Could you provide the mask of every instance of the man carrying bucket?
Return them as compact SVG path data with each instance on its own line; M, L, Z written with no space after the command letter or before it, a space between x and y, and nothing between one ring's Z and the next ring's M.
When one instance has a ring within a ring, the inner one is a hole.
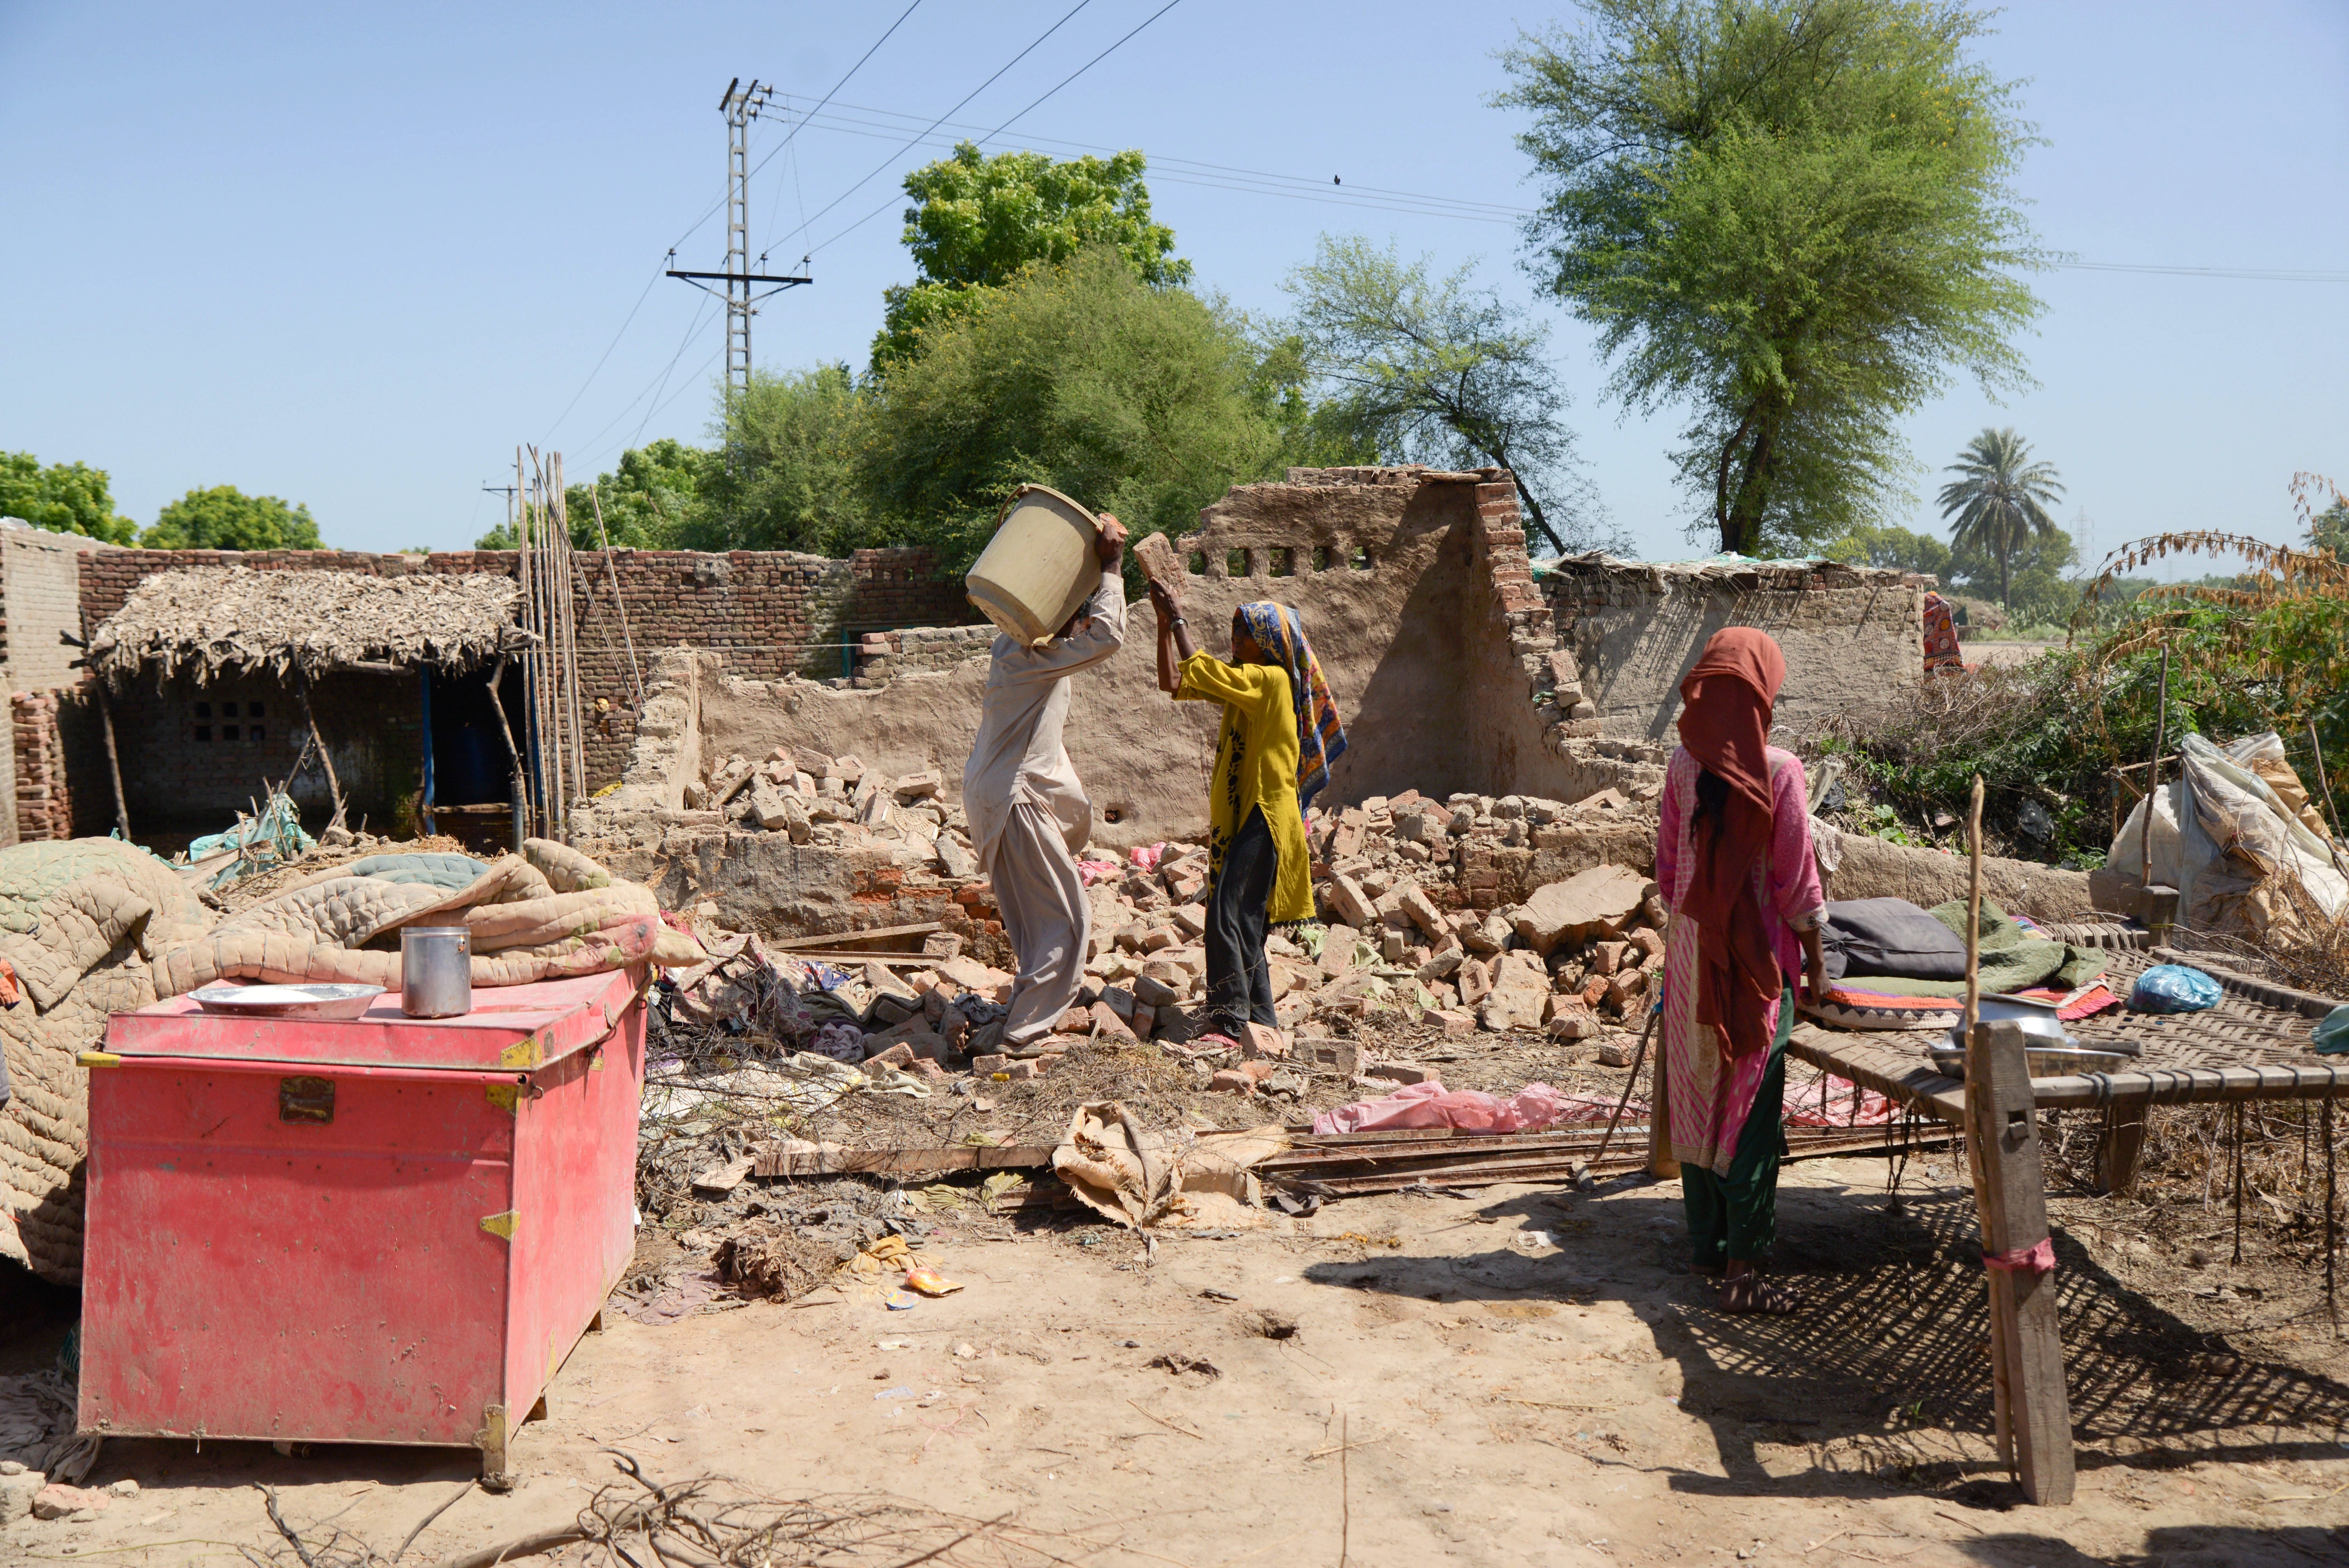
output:
M1062 743L1072 674L1110 658L1123 645L1125 604L1121 567L1126 530L1112 515L1101 515L1095 549L1101 566L1100 585L1059 634L1030 647L1002 633L994 640L979 727L963 779L963 803L982 872L988 875L1019 965L1000 1047L1013 1057L1037 1057L1060 1016L1073 1005L1082 985L1091 909L1074 856L1089 841L1092 810ZM992 1026L973 1045L985 1049Z

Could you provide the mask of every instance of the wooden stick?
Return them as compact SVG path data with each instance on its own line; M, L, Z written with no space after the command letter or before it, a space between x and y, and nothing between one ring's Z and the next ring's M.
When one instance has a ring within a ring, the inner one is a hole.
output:
M1970 864L1966 945L1966 990L1960 1037L1971 1056L1979 1021L1979 977L1982 858L1981 830L1983 781L1978 773L1971 791L1969 816ZM1992 1367L1996 1443L2001 1461L2012 1470L2016 1463L2013 1415L2011 1367L2007 1356L2007 1340L2000 1319L2000 1300L1993 1291L1991 1300ZM1987 1075L1971 1069L1966 1073L1965 1096L1969 1165L1979 1214L1988 1216L1993 1199L1987 1153L1980 1138L1970 1134L1981 1120Z
M600 508L600 499L597 488L591 484L591 500L594 503L599 538L628 657L638 713L642 712L646 701L641 674L613 557L613 552Z
M2166 746L2167 689L2169 663L2169 649L2166 644L2163 647L2158 704L2157 734L2153 756L2149 762L2146 813L2141 841L2141 885L2150 885L2151 848L2156 810L2156 793L2159 785L2159 766Z
M2313 717L2306 721L2313 753L2313 764L2333 828L2332 856L2336 871L2349 871L2343 864L2340 845L2342 829L2339 817L2329 785L2321 744Z
M345 820L346 806L326 746L318 728L309 696L309 681L305 673L297 676L297 689L305 717L328 783L334 810L330 826L341 824Z
M100 678L94 684L117 811L117 825L123 840L130 842L132 836L129 818L114 726L104 678Z

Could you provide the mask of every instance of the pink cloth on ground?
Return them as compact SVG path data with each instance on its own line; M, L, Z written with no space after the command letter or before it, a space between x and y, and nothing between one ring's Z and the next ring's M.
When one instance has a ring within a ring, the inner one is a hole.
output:
M1498 1134L1539 1131L1561 1122L1603 1120L1613 1112L1613 1105L1595 1097L1565 1095L1547 1084L1535 1082L1507 1099L1477 1090L1449 1091L1433 1080L1404 1087L1381 1099L1353 1103L1315 1115L1312 1131L1320 1134L1399 1130L1448 1128L1459 1131Z

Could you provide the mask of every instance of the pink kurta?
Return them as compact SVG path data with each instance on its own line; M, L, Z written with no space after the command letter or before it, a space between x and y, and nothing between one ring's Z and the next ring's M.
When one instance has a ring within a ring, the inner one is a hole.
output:
M1656 867L1658 882L1671 912L1660 1044L1667 1084L1670 1140L1674 1158L1726 1175L1767 1066L1767 1052L1733 1061L1722 1050L1716 1029L1696 1023L1697 927L1679 913L1696 872L1689 830L1701 764L1682 747L1671 754L1661 799ZM1767 750L1772 789L1774 828L1768 852L1756 861L1754 889L1772 949L1789 985L1800 982L1804 952L1797 932L1816 927L1824 913L1824 895L1812 850L1805 771L1794 754L1772 746ZM1779 1003L1768 1003L1764 1026L1775 1032Z

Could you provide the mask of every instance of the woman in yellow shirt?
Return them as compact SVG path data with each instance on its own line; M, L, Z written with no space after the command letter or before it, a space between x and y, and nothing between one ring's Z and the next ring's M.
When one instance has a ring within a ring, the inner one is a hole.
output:
M1229 663L1195 648L1179 600L1166 586L1153 583L1152 598L1158 615L1159 685L1177 700L1216 701L1224 709L1210 787L1210 892L1205 937L1208 991L1206 1017L1210 1031L1236 1040L1250 1022L1278 1029L1265 949L1270 924L1310 920L1314 910L1303 807L1329 780L1329 768L1347 747L1334 702L1295 611L1268 601L1242 604L1233 616Z

